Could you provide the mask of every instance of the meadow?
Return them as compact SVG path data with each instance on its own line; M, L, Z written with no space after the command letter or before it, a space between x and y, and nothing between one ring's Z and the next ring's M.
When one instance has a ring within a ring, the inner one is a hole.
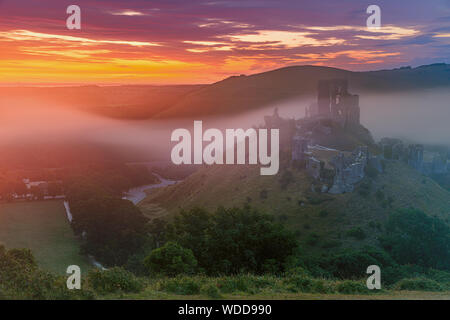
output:
M87 258L80 254L80 243L74 235L67 220L63 202L59 200L57 201L39 201L7 203L0 203L0 243L2 243L8 248L26 248L31 249L38 263L41 268L58 274L65 274L66 270L69 265L79 265L82 271L88 271L91 267Z

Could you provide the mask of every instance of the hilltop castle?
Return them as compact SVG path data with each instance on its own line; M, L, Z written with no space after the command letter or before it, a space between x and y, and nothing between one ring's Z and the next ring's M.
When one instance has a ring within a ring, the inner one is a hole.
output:
M450 163L447 156L437 154L430 160L424 161L424 147L418 144L404 145L400 139L384 138L376 145L367 129L360 125L360 117L359 96L348 93L348 81L344 79L319 80L318 85L317 101L305 109L305 119L286 119L280 116L276 108L272 116L264 117L266 128L280 128L280 151L288 151L291 163L299 168L303 168L314 181L314 189L334 194L339 194L353 191L356 184L364 178L367 170L383 173L383 165L384 161L400 160L424 174L435 174L450 173ZM368 145L374 151L377 155L370 152ZM353 141L356 136L358 141Z
M360 117L359 96L348 93L348 81L345 79L333 79L331 80L320 80L318 84L318 93L317 102L305 108L305 118L315 118L330 119L344 126L360 124Z

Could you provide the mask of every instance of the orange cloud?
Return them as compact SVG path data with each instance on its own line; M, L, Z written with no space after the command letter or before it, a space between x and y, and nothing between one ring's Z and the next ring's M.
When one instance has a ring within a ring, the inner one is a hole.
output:
M0 32L0 37L13 40L20 41L27 41L31 40L36 41L41 41L45 40L50 41L76 43L84 45L97 44L109 44L126 45L139 47L150 46L159 46L159 44L150 42L133 41L115 40L97 40L88 38L69 36L52 34L36 32L25 30L11 30L13 31Z

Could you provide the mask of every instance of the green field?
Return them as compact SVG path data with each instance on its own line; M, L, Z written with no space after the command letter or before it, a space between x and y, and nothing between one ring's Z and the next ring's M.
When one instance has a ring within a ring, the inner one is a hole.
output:
M31 249L41 268L60 274L64 274L68 265L79 265L82 271L90 268L88 260L80 254L80 246L69 225L64 208L63 201L32 201L34 202L0 203L0 243L2 243L8 248L27 248Z

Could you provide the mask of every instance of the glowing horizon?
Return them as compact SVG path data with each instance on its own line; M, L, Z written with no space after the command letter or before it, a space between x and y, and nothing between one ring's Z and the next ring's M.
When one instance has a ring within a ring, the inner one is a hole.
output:
M325 0L317 4L304 1L288 1L281 3L274 1L253 2L225 1L195 1L191 3L135 0L122 4L115 2L80 1L82 30L68 30L65 25L68 1L47 1L45 6L38 6L38 1L6 0L0 3L0 85L65 84L93 84L102 85L125 84L197 84L212 83L233 75L258 73L292 65L311 65L335 67L354 71L373 70L448 61L450 50L450 9L448 3L438 0L436 6L427 6L416 0L414 6L403 0L393 3L382 1L382 28L375 30L366 28L366 8L359 1L348 1L338 7L336 2ZM413 13L420 9L422 14L419 21Z

